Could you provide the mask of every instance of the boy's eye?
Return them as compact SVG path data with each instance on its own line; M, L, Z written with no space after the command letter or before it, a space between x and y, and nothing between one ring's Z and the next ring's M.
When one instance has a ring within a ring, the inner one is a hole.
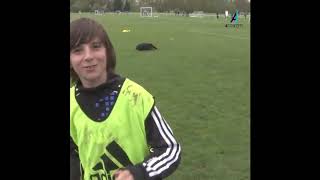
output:
M77 53L81 52L82 49L80 48L76 48L72 50L73 53Z
M93 45L93 48L100 48L102 46L101 43L93 43L92 47Z

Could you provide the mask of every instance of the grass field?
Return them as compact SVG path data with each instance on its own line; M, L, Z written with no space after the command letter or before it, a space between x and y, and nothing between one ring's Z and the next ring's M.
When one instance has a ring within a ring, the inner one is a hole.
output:
M242 19L238 21L244 25L240 29L223 27L226 22L222 18L218 20L214 17L194 18L189 17L161 16L157 18L141 18L137 15L112 15L98 16L87 14L71 14L71 20L80 17L92 17L105 26L114 45L117 55L117 72L139 83L155 96L158 108L170 125L177 139L182 144L182 161L177 171L167 179L174 180L250 180L250 24ZM148 52L139 52L134 49L139 42L151 42L160 49L156 51ZM124 29L131 29L128 33L120 32Z

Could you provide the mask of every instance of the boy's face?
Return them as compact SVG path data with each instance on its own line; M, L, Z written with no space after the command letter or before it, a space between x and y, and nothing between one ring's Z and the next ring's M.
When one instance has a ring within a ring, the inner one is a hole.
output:
M95 38L87 43L81 44L70 51L70 62L72 67L79 77L84 87L95 87L105 82L107 77L106 75L107 59L106 48L99 39Z

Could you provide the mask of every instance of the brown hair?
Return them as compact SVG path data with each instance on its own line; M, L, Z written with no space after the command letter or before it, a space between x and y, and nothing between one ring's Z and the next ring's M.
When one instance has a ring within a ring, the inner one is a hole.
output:
M81 18L76 20L75 20L70 23L70 52L75 48L84 43L88 43L89 42L95 38L98 38L106 48L107 60L107 66L106 70L108 74L115 74L116 58L115 51L106 31L102 25L95 21L91 19L87 18ZM78 75L75 72L71 67L70 71L70 75L72 82L78 81L79 79Z

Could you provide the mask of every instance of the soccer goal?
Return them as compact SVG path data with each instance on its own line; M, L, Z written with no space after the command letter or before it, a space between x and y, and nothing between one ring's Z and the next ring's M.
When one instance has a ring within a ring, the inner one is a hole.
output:
M152 7L140 7L140 16L143 17L152 17Z
M104 13L104 11L102 10L95 10L95 15L103 15Z

